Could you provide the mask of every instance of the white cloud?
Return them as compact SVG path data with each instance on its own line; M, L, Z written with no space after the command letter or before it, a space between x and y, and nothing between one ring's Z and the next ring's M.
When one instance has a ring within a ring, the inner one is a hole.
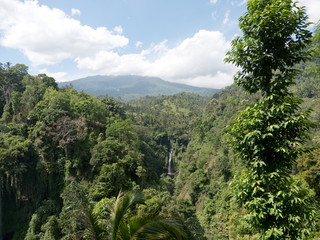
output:
M233 0L235 1L231 1L231 5L234 6L241 6L247 3L247 0Z
M81 15L81 11L78 9L76 9L72 8L71 11L71 15L73 16L77 15Z
M217 2L217 0L210 0L211 5L212 4L216 4Z
M215 75L206 75L193 78L188 78L180 79L179 82L182 83L194 86L203 87L212 87L217 88L219 89L224 87L227 85L231 85L233 81L229 73L225 73L220 71L217 71Z
M101 51L93 57L80 58L76 59L78 64L78 68L82 70L89 70L95 73L105 74L112 75L143 75L146 69L145 69L148 64L149 63L145 61L143 56L138 54L128 54L121 56L114 52L110 51Z
M149 48L142 51L141 54L143 56L147 58L152 62L158 59L167 53L169 49L168 48L166 44L167 44L167 40L165 40L157 44L152 44Z
M6 47L18 49L26 55L33 65L50 64L58 63L67 58L85 57L98 52L102 49L106 50L110 50L118 47L122 47L128 44L128 39L123 36L114 34L103 26L95 29L86 25L82 25L79 21L72 18L59 9L51 9L46 6L40 4L36 1L28 1L22 2L15 0L1 0L0 21L0 45Z
M237 5L241 6L247 3L247 0L244 0L242 1Z
M211 13L211 18L214 20L218 19L217 18L217 11L215 11Z
M122 26L117 26L114 28L114 32L118 34L122 34L123 32L123 30Z
M57 82L63 82L67 81L66 74L67 76L67 72L49 72L45 67L44 69L40 69L39 73L44 73L48 76L53 77L56 81Z
M232 65L224 64L223 60L230 45L221 32L201 30L191 37L184 40L174 47L169 49L166 41L151 45L148 49L143 49L140 53L120 55L115 48L127 46L129 41L126 37L122 36L123 29L120 25L110 31L104 27L94 29L79 22L58 9L51 9L32 0L22 2L17 0L1 0L0 15L0 45L11 48L18 49L24 53L32 63L33 66L41 65L56 64L67 58L74 59L80 72L85 72L89 71L94 74L125 75L123 74L161 77L165 80L199 86L218 88L232 83L232 76L237 69ZM50 72L46 69L41 70L58 81L70 80L70 75L65 72ZM136 42L136 47L141 47L143 42Z
M299 3L300 6L306 6L307 13L309 16L309 20L314 23L317 23L320 19L320 1L318 0L300 0Z
M140 41L137 41L135 44L136 47L138 48L142 46L144 44Z
M160 77L168 81L184 83L196 86L211 87L219 88L228 85L232 83L232 77L236 70L233 65L225 64L223 60L226 52L230 47L230 43L226 41L222 32L201 30L191 38L187 38L174 48L169 49L166 45L166 41L142 51L138 54L129 54L123 55L110 51L102 51L98 53L93 57L77 58L78 69L89 70L95 73L113 75L118 75L133 74L145 76L153 76Z
M230 11L229 9L225 14L224 20L223 21L224 26L225 25L229 23L229 19Z

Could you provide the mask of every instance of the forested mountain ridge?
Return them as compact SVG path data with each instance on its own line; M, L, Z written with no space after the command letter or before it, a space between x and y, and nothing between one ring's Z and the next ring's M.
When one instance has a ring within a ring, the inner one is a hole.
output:
M107 95L115 98L119 98L123 100L130 100L149 95L150 96L170 95L183 92L188 92L205 96L213 95L218 89L203 88L197 87L193 87L188 85L176 83L168 82L163 80L159 78L151 77L146 77L129 75L125 76L107 76L99 75L97 76L92 76L75 80L68 82L61 82L58 84L60 88L61 87L71 84L75 90L79 91L83 91L92 95L97 96L101 95L103 96Z

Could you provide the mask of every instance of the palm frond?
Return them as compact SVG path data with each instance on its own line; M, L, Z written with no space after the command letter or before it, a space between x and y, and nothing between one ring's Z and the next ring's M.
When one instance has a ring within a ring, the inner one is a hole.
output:
M182 229L181 225L169 220L164 219L156 215L146 215L148 216L143 216L132 218L128 224L130 229L131 238L132 240L147 239L164 239L170 237L174 239L181 240L186 239L186 235Z
M116 240L117 238L119 228L121 224L124 219L126 213L129 208L139 203L144 203L145 201L144 197L141 192L135 191L134 192L130 192L124 193L120 192L116 200L114 209L113 214L113 223L112 240Z

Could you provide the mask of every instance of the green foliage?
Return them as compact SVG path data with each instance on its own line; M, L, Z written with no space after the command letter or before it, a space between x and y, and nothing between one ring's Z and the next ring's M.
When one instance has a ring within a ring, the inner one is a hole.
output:
M109 118L114 121L108 124L106 132L106 139L99 142L93 147L90 162L93 168L94 177L94 181L97 186L93 195L95 199L100 199L105 196L113 196L122 189L130 189L132 185L131 182L134 181L139 182L144 176L143 156L140 152L139 140L129 120L122 120L118 118Z
M41 208L40 206L32 216L27 233L25 237L25 240L48 239L53 239L58 238L60 234L59 231L59 227L57 224L57 218L54 214L58 213L57 205L58 207L57 203L51 200L48 200L43 202Z
M245 171L233 181L233 186L236 198L244 206L247 211L243 217L244 225L251 233L257 233L263 239L281 239L285 238L296 239L303 239L310 234L314 223L314 209L313 204L314 195L307 187L289 177L284 177L283 174L275 172L271 173L259 174L250 169L249 171Z
M134 118L136 122L140 125L148 127L160 131L165 131L166 128L170 135L176 135L182 137L184 134L187 139L190 132L190 122L193 117L201 115L201 109L205 106L206 102L206 98L195 95L188 93L182 93L170 96L150 97L148 96L141 99L130 102L127 108L129 112L134 112Z
M318 65L320 58L320 23L319 21L315 27L314 35L312 41L311 49L313 52L313 56L312 54L313 60L313 62L307 66L307 72L311 74L312 76L319 77L320 72L319 63Z
M58 239L62 236L61 235L58 218L55 216L50 216L47 221L41 228L42 231L44 231L44 235L40 237L42 238L40 239L47 240L53 240Z
M85 239L97 239L98 235L101 230L96 227L95 220L91 212L92 204L89 203L83 188L77 183L72 181L67 185L62 194L63 202L63 207L60 216L61 221L62 225L62 232L64 235L63 239L81 239L85 236Z
M74 118L84 117L90 122L97 122L104 123L110 111L109 106L107 102L105 103L83 92L78 93L72 89L65 89L62 91L58 91L52 87L48 87L43 97L42 101L38 102L34 109L30 115L31 117L35 117L39 120L51 124L56 121L60 118L64 116L68 116Z
M21 195L21 191L23 188L23 176L31 165L30 159L31 151L31 141L23 136L19 134L15 135L13 131L6 133L0 133L0 176L3 183L6 186L15 188ZM17 198L20 198L19 193Z
M62 195L64 202L64 206L61 213L60 218L62 222L62 233L64 233L63 239L151 239L166 239L170 237L173 239L185 239L185 234L175 222L159 217L156 213L150 214L143 214L133 215L129 213L138 205L144 203L145 199L141 193L136 191L131 191L124 194L120 192L116 200L104 198L97 203L92 207L86 196L82 187L75 182L71 182L66 188Z
M265 94L274 93L281 93L286 90L287 86L293 84L293 77L296 73L295 64L305 61L311 54L305 50L311 40L311 33L307 28L309 25L307 16L304 8L298 7L296 1L288 0L251 0L247 2L247 11L239 20L239 26L243 33L243 37L236 37L232 42L232 50L227 53L226 61L234 64L242 68L234 77L236 84L243 87L247 92L254 93L260 90Z
M168 237L174 239L186 239L185 233L181 230L177 224L171 221L166 220L157 216L157 214L149 214L140 216L136 216L129 218L127 216L127 211L132 207L140 203L144 203L145 200L142 194L138 192L129 192L125 194L120 193L117 198L114 209L113 216L113 228L112 235L111 239L115 240L120 239L138 239L167 239Z
M24 87L24 91L20 92L16 91L12 93L12 107L15 117L18 122L25 122L27 117L29 113L40 100L42 100L44 94L47 88L51 87L57 90L57 85L54 79L49 77L44 74L40 74L36 76L25 75L22 81Z
M23 87L22 81L23 77L27 74L28 67L22 64L17 64L13 66L10 65L12 64L8 62L5 64L0 63L0 98L2 98L5 100L5 104L10 105L11 101L12 93L14 91L22 91Z
M112 231L112 210L114 206L115 202L115 198L110 199L106 198L102 198L99 202L95 204L92 210L92 214L98 229L102 229L99 233L99 239L108 239L109 236Z
M319 149L314 149L312 152L306 153L300 156L297 160L297 168L303 179L313 188L316 193L317 197L319 197L320 195L320 149L318 148Z
M296 159L298 155L302 150L298 148L307 138L306 132L311 126L307 119L309 115L310 111L302 113L298 113L300 100L290 96L282 96L281 101L272 96L264 98L254 105L245 109L234 121L232 127L229 127L230 135L229 140L235 150L248 168L259 168L261 172L267 171L271 172L275 171L286 172L290 171L292 164Z
M51 124L63 116L68 116L72 115L72 113L70 103L70 94L64 94L66 93L56 91L54 88L48 88L45 93L43 97L43 100L37 103L37 104L33 110L30 114L31 118L35 118L35 117L39 120L44 122L47 124Z
M3 107L3 112L2 116L0 120L1 123L8 124L12 121L12 114L10 110L10 106L9 104L5 104L4 109Z
M312 121L320 122L318 91L319 79L316 75L310 78L309 65L318 61L315 57L312 62L295 66L305 71L298 76L297 84L289 88L297 95L306 98L304 103L290 94L280 95L290 91L285 89L269 95L260 92L250 95L236 86L230 86L216 94L212 98L183 93L170 96L147 97L124 104L110 97L95 98L83 92L77 92L69 85L58 90L54 79L44 75L30 76L21 65L15 73L10 65L3 65L0 72L0 84L5 75L10 82L10 104L5 105L4 95L0 93L0 111L4 120L0 126L0 175L2 184L3 230L5 238L25 239L110 239L113 227L115 198L119 191L141 189L145 197L143 204L134 204L126 209L118 229L118 236L148 239L175 239L164 229L170 229L178 236L182 229L190 240L217 239L258 239L267 234L262 232L258 219L269 232L273 229L272 237L289 232L298 236L308 233L312 213L313 200L318 200L318 169L319 128L313 129L310 141L306 137L304 130L309 128L308 115ZM225 141L226 127L237 114L250 105L243 114L239 115L230 139L239 150L243 149L243 162L239 162ZM171 145L175 166L175 175L167 176L167 162ZM295 166L296 156L303 151L299 148L302 143L315 148L309 153L302 153ZM316 196L299 177L290 177L293 162L293 172L299 174L316 192ZM251 195L258 196L258 200L245 203L239 206L239 200L249 199ZM239 183L235 179L230 187L232 173L239 169ZM122 201L127 195L133 197L134 191L119 196L118 202ZM309 239L318 239L319 233L314 230ZM319 211L316 211L316 224L319 229ZM252 163L263 166L252 170ZM240 173L243 168L248 168L242 177ZM230 195L231 186L237 195ZM253 148L262 143L264 148ZM263 149L268 149L269 154L263 154ZM268 155L278 155L276 160ZM310 113L309 106L316 110ZM157 234L151 236L150 231ZM243 215L247 221L242 221Z
M311 126L307 119L311 111L301 112L299 105L303 102L289 93L289 88L294 82L297 71L294 66L302 61L306 61L311 54L304 49L310 42L311 34L307 29L308 23L304 8L297 7L296 2L289 0L278 1L264 0L260 1L248 0L248 10L239 20L243 36L232 41L232 48L225 61L234 63L242 68L234 78L236 83L250 93L254 93L261 90L263 97L259 102L249 107L237 116L229 130L229 142L246 168L240 177L236 177L233 183L234 193L239 203L243 205L247 211L243 217L249 230L257 234L262 239L301 239L310 234L312 226L314 213L312 206L312 194L303 186L292 180L290 172L298 154L303 151L298 147L304 143L307 137L306 133Z

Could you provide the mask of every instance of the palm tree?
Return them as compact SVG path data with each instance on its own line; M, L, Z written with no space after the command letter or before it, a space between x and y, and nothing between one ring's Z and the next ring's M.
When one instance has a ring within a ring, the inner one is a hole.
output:
M75 182L71 182L66 188L62 195L64 202L64 206L61 215L64 225L64 234L66 234L66 239L76 239L99 240L109 239L113 240L168 239L172 239L181 240L186 239L186 235L182 230L180 225L172 221L162 218L157 214L151 213L135 216L131 216L128 210L134 208L138 204L144 204L145 199L141 192L138 191L120 192L116 200L110 199L103 199L92 208L81 187Z
M137 191L132 192L122 193L120 192L116 200L114 208L113 214L112 240L128 240L151 239L175 239L179 240L186 239L186 235L178 224L172 221L162 218L157 214L145 214L141 216L137 216L131 217L128 216L128 210L138 204L143 204L145 200L143 195Z

